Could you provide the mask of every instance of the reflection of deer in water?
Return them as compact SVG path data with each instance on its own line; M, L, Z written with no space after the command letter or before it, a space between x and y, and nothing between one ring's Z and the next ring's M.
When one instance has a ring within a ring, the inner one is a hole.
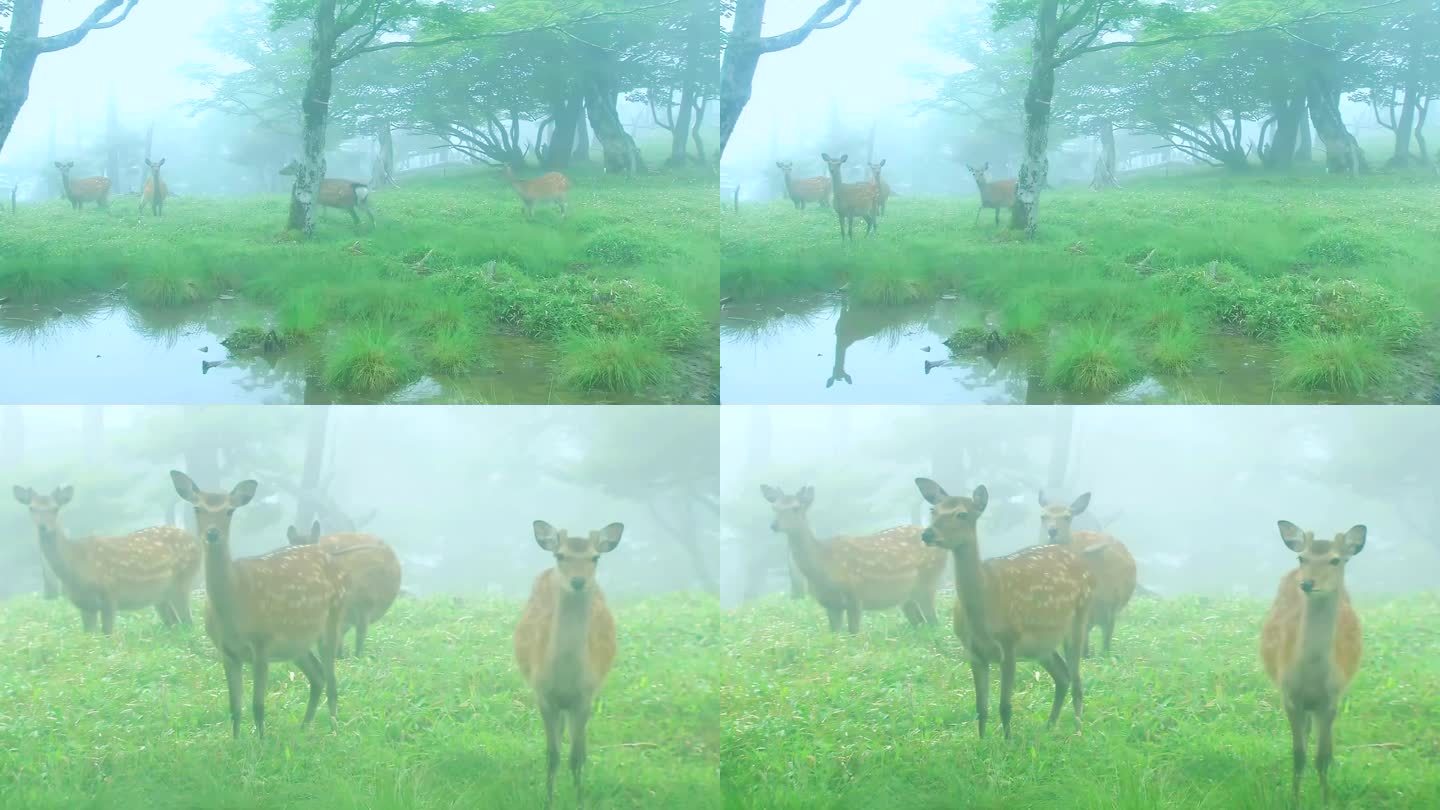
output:
M842 296L840 314L835 324L835 335L834 366L825 387L830 388L838 379L852 385L853 379L845 370L846 352L852 344L874 337L906 321L907 316L911 314L909 310L902 310L891 307L867 307L853 308L848 296Z

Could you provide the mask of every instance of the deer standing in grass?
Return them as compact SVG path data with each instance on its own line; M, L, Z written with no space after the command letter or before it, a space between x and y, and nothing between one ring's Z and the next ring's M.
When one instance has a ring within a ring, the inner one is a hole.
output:
M153 163L146 158L147 176L143 189L140 206L142 212L147 205L151 206L154 217L162 215L163 205L168 196L168 188L160 176L160 171L165 162L164 157L160 161Z
M235 510L251 502L258 486L255 480L243 480L228 493L202 492L184 472L170 471L176 494L194 507L197 528L205 544L205 574L207 593L205 621L207 633L219 652L226 678L233 737L240 735L243 664L251 664L254 678L252 703L256 735L263 738L269 662L277 660L294 660L310 682L310 693L303 725L308 725L314 718L323 688L327 695L332 729L337 721L337 690L334 665L345 587L344 576L330 553L317 546L286 547L262 556L233 559L230 548L231 521Z
M75 210L81 210L84 203L93 202L100 208L108 208L108 195L112 180L105 177L95 176L71 180L69 173L75 164L71 162L54 162L55 167L60 171L62 182L62 189L66 198Z
M978 169L967 165L966 167L973 177L980 192L981 200L975 221L977 227L981 215L986 208L995 209L995 225L999 226L1000 210L1010 208L1014 205L1016 192L1016 180L987 181L986 176L989 166L988 162Z
M1095 580L1095 590L1082 655L1090 657L1090 630L1097 625L1103 630L1103 655L1110 656L1116 618L1134 595L1137 583L1136 562L1126 547L1110 534L1072 529L1073 517L1083 513L1088 506L1091 496L1088 492L1081 495L1070 505L1048 503L1042 490L1038 495L1042 525L1049 543L1068 546L1080 554Z
M190 595L200 569L202 553L195 537L176 527L164 526L150 527L122 536L68 540L58 514L73 498L73 486L59 487L46 497L27 487L15 486L15 499L27 507L37 528L41 553L61 584L65 596L80 610L84 631L95 632L98 615L101 632L112 634L116 613L153 606L164 625L191 624Z
M562 219L566 217L568 193L570 182L564 174L554 171L546 173L537 178L526 180L519 179L515 174L512 167L507 164L504 169L506 178L522 200L525 215L528 219L533 217L536 203L553 202L558 208Z
M1261 656L1266 673L1280 688L1292 733L1293 755L1292 797L1298 803L1311 719L1319 721L1315 764L1324 801L1328 801L1328 769L1333 757L1333 726L1340 699L1359 668L1362 644L1361 627L1344 585L1345 565L1365 546L1367 529L1359 524L1329 540L1316 540L1313 533L1284 520L1277 523L1284 545L1297 554L1299 566L1284 576L1263 626L1261 638Z
M827 177L813 177L796 180L792 178L793 162L786 161L775 163L783 174L787 197L793 202L796 209L803 211L807 203L815 203L823 207L829 207L831 188L831 180Z
M355 655L362 656L369 627L386 613L399 593L402 573L400 562L394 551L378 537L370 534L344 532L322 536L319 520L313 523L309 534L302 534L293 526L287 527L287 539L291 546L316 545L335 556L337 565L344 571L347 584L346 602L340 633L338 656L344 658L343 637L353 627L355 631Z
M598 559L618 546L624 526L617 522L585 535L571 535L537 519L532 526L537 544L555 557L556 563L537 578L513 637L518 668L535 693L544 724L547 742L546 807L553 803L555 777L560 763L560 744L568 717L571 738L570 763L578 809L583 806L582 770L586 759L586 729L595 697L611 667L616 653L616 627L595 577Z
M870 182L876 186L876 209L877 217L883 217L887 200L893 194L890 185L881 176L881 172L886 163L884 158L878 164L874 163L867 164L870 175Z
M369 204L370 189L367 183L342 179L324 179L319 183L317 199L322 211L326 208L334 208L346 211L352 215L353 224L360 225L360 218L357 211L364 211L371 226L375 225L375 218ZM298 161L292 160L290 164L280 170L279 174L283 176L293 176L301 169Z
M848 237L853 241L853 227L856 216L863 219L866 224L867 236L876 230L876 210L879 187L869 182L850 184L843 183L841 176L841 167L848 159L848 153L835 160L823 152L821 156L826 163L830 173L834 192L833 206L840 224L842 240Z
M787 536L791 555L809 583L811 592L826 611L832 632L839 632L843 616L850 634L859 633L862 611L900 608L912 625L936 623L935 593L944 570L947 555L920 542L921 526L902 526L867 535L837 537L822 545L809 525L808 512L814 498L814 487L804 486L793 497L765 484L760 491L775 513L771 529Z
M1009 739L1013 688L1017 658L1036 659L1052 677L1055 688L1048 725L1054 727L1070 690L1078 732L1082 728L1083 692L1080 670L1081 651L1095 582L1079 556L1066 547L1051 545L1036 546L981 562L976 525L988 502L988 490L978 485L970 496L951 496L934 480L917 477L916 484L923 498L932 505L930 524L922 534L922 543L948 550L952 554L957 594L953 621L955 633L967 650L974 681L979 734L983 739L988 719L990 665L998 662L1001 667L1000 715L1005 737Z

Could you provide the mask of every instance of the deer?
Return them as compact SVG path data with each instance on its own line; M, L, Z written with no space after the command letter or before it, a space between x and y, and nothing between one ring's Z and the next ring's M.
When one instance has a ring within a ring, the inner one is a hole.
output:
M161 216L164 203L168 196L168 188L160 177L160 171L165 162L164 157L154 164L147 158L145 162L147 169L147 178L143 188L139 210L142 212L148 204L151 208L154 216Z
M888 183L881 176L881 172L887 161L883 159L878 164L868 162L867 166L870 176L870 182L876 186L876 209L877 217L883 217L887 200L892 194L892 190Z
M1283 520L1276 522L1284 545L1297 555L1298 566L1283 577L1262 629L1260 654L1266 674L1280 689L1292 734L1293 753L1292 798L1298 804L1306 758L1306 746L1312 719L1319 722L1315 765L1324 802L1329 800L1328 769L1333 759L1333 726L1340 699L1358 670L1362 647L1362 631L1344 584L1346 564L1365 547L1367 526L1357 525L1329 540L1317 540L1313 533Z
M98 176L87 177L71 181L69 174L75 165L73 161L64 163L56 161L54 164L61 174L62 186L65 198L71 203L74 210L82 210L84 203L93 202L100 208L108 208L108 196L111 182L109 178Z
M1041 490L1038 495L1042 526L1049 543L1068 546L1081 553L1095 581L1095 590L1083 650L1084 657L1091 657L1090 632L1097 624L1102 630L1104 655L1110 657L1116 616L1124 609L1136 591L1137 584L1136 563L1126 547L1113 536L1105 533L1071 529L1073 518L1086 510L1092 495L1086 492L1076 498L1070 506L1049 503Z
M524 213L527 218L533 218L535 203L552 202L558 207L561 219L566 217L568 191L570 187L570 181L563 173L552 171L530 180L519 180L510 164L504 166L505 177L522 200Z
M923 498L932 506L928 525L921 536L922 543L951 552L957 593L953 617L954 632L966 649L973 675L979 736L984 738L988 718L990 665L999 662L1001 669L1000 717L1007 741L1011 732L1012 696L1017 658L1035 659L1051 676L1055 689L1047 728L1055 727L1068 690L1071 695L1078 735L1082 730L1083 690L1080 669L1080 654L1095 586L1093 577L1078 555L1067 547L1055 545L1034 546L982 562L978 543L977 524L989 501L986 486L978 485L969 496L951 496L933 479L917 478L915 482Z
M117 612L154 607L164 626L191 625L190 595L201 564L202 551L194 535L172 526L153 526L123 536L68 539L59 519L60 510L71 502L75 489L69 485L57 488L48 497L28 487L14 486L15 500L27 507L38 532L39 545L44 559L60 583L63 594L80 612L84 632L94 632L98 627L106 635L112 635Z
M1016 191L1016 181L1010 179L991 182L986 180L986 173L990 169L987 161L982 167L977 168L966 165L967 169L973 177L980 192L981 201L974 224L978 226L980 216L986 208L995 208L995 226L999 226L1000 210L1014 206Z
M806 485L791 496L769 485L761 485L761 493L774 512L771 530L786 535L793 558L808 582L810 591L826 611L831 632L839 633L843 617L849 633L858 634L863 610L885 610L899 606L912 626L936 623L935 592L944 571L947 555L920 542L921 526L896 526L873 534L837 537L822 545L809 525L808 512L814 497L814 487Z
M796 180L792 178L793 162L785 161L775 163L783 174L787 197L792 201L797 210L804 210L806 204L812 202L824 207L829 207L831 192L831 179L827 177L813 177Z
M322 179L318 187L317 201L323 208L333 208L347 211L352 217L354 225L360 225L360 218L357 211L364 211L372 228L376 222L369 204L370 189L367 183L343 179ZM283 176L296 176L302 168L298 160L293 160L278 172Z
M847 238L847 225L849 239L853 240L853 230L854 220L857 216L865 221L867 237L876 230L876 211L878 188L870 182L851 184L844 184L841 178L841 167L848 159L848 154L843 154L839 159L833 159L823 152L821 157L826 162L831 178L834 191L833 206L840 224L842 241Z
M375 535L343 531L322 536L320 522L315 520L308 534L301 534L294 525L287 527L287 539L290 546L316 545L337 556L337 564L344 570L347 581L346 604L339 633L338 658L345 658L343 639L352 627L355 631L355 656L362 656L369 627L387 612L399 593L402 573L399 559L393 550Z
M193 505L196 525L205 545L204 563L207 594L205 618L206 632L219 653L226 677L233 739L240 738L242 666L249 663L253 671L253 717L257 738L264 738L265 702L270 661L293 660L309 680L310 694L302 727L308 726L316 714L322 689L326 692L332 730L337 725L337 689L334 669L345 590L344 572L336 565L333 555L315 545L288 546L258 557L232 558L230 546L231 521L236 510L252 502L259 484L254 480L242 480L227 493L201 491L187 474L174 469L169 473L177 496Z
M535 693L547 740L546 808L553 804L555 779L560 760L560 742L568 718L571 743L569 764L573 780L577 808L583 807L583 769L586 759L586 731L595 698L611 668L616 652L616 628L595 575L599 558L617 548L624 530L623 523L612 523L597 531L572 535L540 519L533 522L534 539L541 549L555 556L555 564L537 577L514 634L514 649L519 671Z

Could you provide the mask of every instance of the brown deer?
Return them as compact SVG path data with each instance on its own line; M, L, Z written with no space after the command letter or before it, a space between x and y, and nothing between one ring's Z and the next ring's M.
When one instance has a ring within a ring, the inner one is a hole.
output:
M108 195L112 180L106 177L94 176L71 181L69 173L74 166L73 162L54 162L55 167L60 171L64 194L75 210L81 210L84 203L93 202L100 208L108 208Z
M829 207L831 188L831 180L827 177L813 177L796 180L792 178L793 162L786 161L775 163L783 174L787 197L793 202L796 209L804 210L806 204L812 202L824 207Z
M27 487L15 486L14 497L27 508L37 528L41 553L61 584L64 595L80 610L84 631L94 632L99 618L100 631L109 636L113 631L116 613L154 606L164 625L191 624L190 595L201 564L201 549L195 537L177 527L157 526L116 537L93 537L71 541L67 538L58 514L73 498L73 486L59 487L46 497Z
M287 528L287 538L290 546L317 545L334 555L347 580L346 606L340 630L338 657L344 658L343 637L353 627L355 631L355 655L362 656L369 627L386 613L399 593L402 573L400 562L394 551L378 537L369 534L344 532L322 536L319 520L313 523L309 534L301 534L293 525Z
M360 218L356 210L365 212L372 228L376 222L369 204L370 189L367 183L342 179L323 179L319 184L317 201L322 207L322 213L325 208L333 208L346 211L352 215L353 224L360 225ZM301 168L298 160L292 160L290 164L280 170L279 174L283 176L294 176Z
M1042 490L1038 497L1041 510L1041 522L1049 543L1068 546L1080 553L1095 580L1095 592L1092 602L1090 620L1086 633L1083 656L1090 657L1090 630L1098 625L1103 631L1103 655L1110 656L1116 618L1134 595L1137 584L1136 562L1121 541L1106 533L1072 529L1073 518L1086 510L1092 496L1088 492L1081 495L1069 506L1048 503Z
M844 184L841 178L841 167L848 159L848 153L837 159L830 158L828 154L822 153L821 157L826 162L831 178L834 191L833 206L840 224L842 240L848 237L853 241L853 227L855 217L865 220L867 236L876 231L876 211L878 188L873 184L868 182L852 184Z
M269 662L276 660L294 660L310 683L309 701L302 725L309 725L316 713L322 689L326 692L332 729L337 722L337 691L334 665L345 587L344 576L331 555L318 546L286 547L259 557L232 559L230 548L231 521L235 510L251 502L258 486L256 480L243 480L228 493L202 492L186 474L173 470L169 472L177 495L194 507L197 528L205 544L205 575L207 594L205 621L207 633L219 652L226 678L233 737L238 738L241 718L242 666L249 662L254 672L253 709L256 735L263 738Z
M881 177L881 171L887 162L883 158L878 164L874 163L867 164L870 175L870 182L876 186L876 209L877 217L883 217L885 213L886 202L892 194L891 186Z
M571 729L570 763L577 807L583 807L582 771L586 758L586 729L595 697L611 667L616 653L616 627L595 577L599 558L619 546L624 524L614 523L585 535L571 535L537 519L532 526L537 544L555 557L556 563L537 578L514 635L515 657L523 677L535 692L547 739L546 807L553 803L555 779L560 759L560 744L567 718Z
M971 496L951 496L932 479L918 478L914 480L924 499L932 505L930 524L922 534L922 542L952 552L956 585L954 631L967 650L974 680L979 734L983 739L989 710L989 665L998 661L1001 667L1000 715L1005 737L1010 738L1011 702L1017 657L1037 660L1053 678L1055 689L1048 724L1052 729L1059 717L1068 687L1071 692L1078 734L1082 723L1083 697L1079 660L1095 581L1077 554L1062 546L1040 545L981 562L976 525L988 502L988 490L978 485Z
M1280 688L1292 733L1293 753L1292 796L1298 802L1311 720L1318 720L1318 737L1315 761L1324 802L1328 800L1328 769L1333 757L1332 732L1340 698L1358 670L1362 644L1361 627L1344 585L1345 565L1365 546L1367 531L1365 525L1357 525L1329 540L1316 540L1313 533L1284 520L1277 523L1284 545L1297 554L1299 566L1283 577L1261 633L1261 656L1266 673Z
M525 215L528 219L533 217L536 203L551 202L557 205L562 220L566 217L568 193L570 181L563 173L553 171L546 173L535 179L521 180L515 174L512 167L507 164L504 169L506 178L522 200Z
M147 171L147 178L143 188L140 206L142 212L147 205L151 206L154 217L162 215L163 205L168 196L168 188L160 176L160 171L165 162L164 157L156 163L152 163L149 159L145 160Z
M920 541L921 526L898 526L874 534L839 537L822 544L816 539L807 517L815 493L812 486L803 486L793 497L765 484L760 489L775 513L771 529L787 536L792 557L807 579L811 592L826 611L832 632L839 632L843 615L850 633L858 633L863 610L885 610L899 606L912 625L935 623L935 591L944 572L946 553L928 547Z
M984 209L991 208L995 209L995 225L999 226L1000 210L1010 208L1014 205L1016 192L1016 180L987 181L986 176L989 166L988 162L978 169L967 165L965 166L974 179L980 192L981 200L975 221L976 226Z

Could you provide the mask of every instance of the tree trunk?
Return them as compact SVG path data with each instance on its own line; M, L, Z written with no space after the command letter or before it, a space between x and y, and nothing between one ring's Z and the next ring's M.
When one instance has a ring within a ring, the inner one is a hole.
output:
M765 4L764 0L755 0L751 2L737 2L731 31L723 56L720 81L720 152L722 156L741 113L751 98L753 81L761 54L760 43Z
M1294 156L1295 163L1309 163L1313 161L1313 150L1312 131L1308 112L1308 102L1303 93L1297 102L1299 106L1298 141Z
M554 112L554 120L551 139L545 153L542 168L550 170L562 170L568 168L575 151L575 137L578 129L577 125L583 112L583 97L578 95L565 99Z
M38 33L40 24L41 0L17 0L11 12L10 23L4 46L0 51L0 149L1 151L28 96L28 87L39 53Z
M310 69L302 101L302 122L303 156L293 182L287 230L300 230L305 238L313 236L315 224L315 205L320 183L326 175L325 152L329 105L332 91L336 0L318 0L313 33L310 44Z
M598 72L586 78L585 106L590 125L602 147L603 164L607 172L631 174L638 170L644 170L644 164L633 138L626 131L618 116L617 106L618 92L612 87L610 77Z
M1407 167L1411 161L1410 147L1415 121L1420 92L1418 85L1412 81L1405 89L1403 98L1401 115L1396 122L1394 153L1388 161L1388 165L1399 168Z
M1100 140L1102 148L1102 157L1106 171L1112 179L1115 175L1117 164L1116 147L1113 122L1107 118L1101 118L1098 123Z
M1295 153L1300 137L1300 127L1305 124L1305 99L1301 97L1291 97L1274 105L1271 110L1275 117L1275 134L1271 138L1269 144L1261 144L1266 148L1260 158L1260 165L1273 171L1289 171L1295 161Z
M395 162L393 133L390 121L382 121L376 125L376 135L379 152L372 173L372 187L391 186L398 185L394 178L394 166Z
M1340 94L1331 90L1328 80L1317 72L1312 72L1306 82L1309 110L1316 134L1325 147L1327 169L1332 173L1344 173L1354 175L1369 171L1364 156L1354 137L1345 126L1339 110Z
M578 100L577 118L572 161L576 163L588 163L590 159L590 147L589 126L586 119L585 104L583 94Z
M702 98L695 98L695 113L692 130L692 138L694 142L698 161L702 164L708 163L705 147L702 137L702 130L704 119L708 106L708 99Z
M1011 228L1023 228L1027 239L1033 239L1037 230L1039 196L1048 179L1048 133L1054 87L1057 12L1058 0L1041 0L1032 47L1032 68L1024 103L1025 120L1024 153L1016 187L1016 196L1012 211Z
M1431 158L1424 135L1424 128L1431 100L1425 97L1417 106L1417 113L1414 131L1414 136L1419 156L1419 163L1423 166L1431 165Z
M308 425L306 449L300 484L300 491L297 495L296 515L294 524L299 533L306 534L319 512L315 496L319 492L324 463L329 409L322 406L308 409Z
M106 141L106 177L111 180L112 188L117 192L121 191L120 178L120 137L118 115L118 103L115 92L112 86L109 96L107 106Z

